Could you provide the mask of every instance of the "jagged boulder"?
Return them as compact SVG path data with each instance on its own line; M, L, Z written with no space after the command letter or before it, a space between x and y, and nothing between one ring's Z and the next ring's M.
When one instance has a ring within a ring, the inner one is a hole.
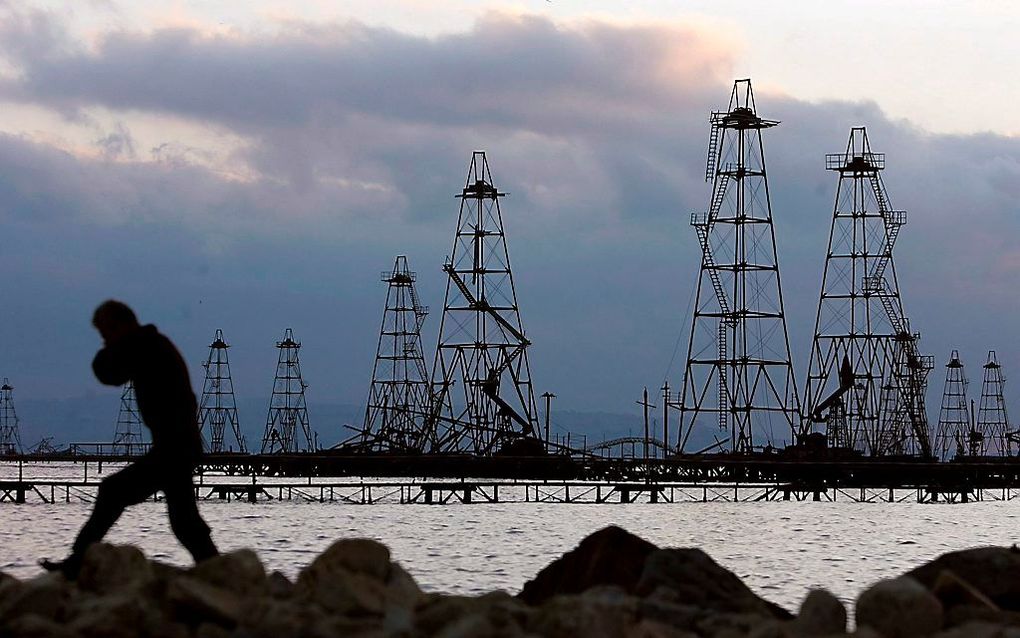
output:
M86 550L77 583L81 589L101 594L123 591L137 590L152 584L155 579L155 571L152 564L139 549L133 546L102 543L94 543Z
M20 619L30 616L34 616L59 622L64 620L73 595L73 589L63 577L57 574L50 573L41 575L28 581L7 580L0 584L0 629L8 627Z
M880 581L861 594L857 601L856 610L856 619L858 627L869 627L877 631L886 638L905 638L929 636L938 631L943 625L943 607L936 597L917 580L909 577L900 577L893 579Z
M1020 549L1015 544L1012 548L998 547L983 547L947 553L909 572L905 575L917 581L933 591L942 572L949 571L957 578L982 594L1000 609L1020 612ZM946 600L953 605L958 604L950 600Z
M544 602L533 617L527 628L533 633L548 638L572 638L579 635L588 638L613 638L625 635L628 629L637 623L638 599L627 594L622 588L615 586L599 586L588 589L580 594L556 596Z
M415 611L415 629L424 635L445 638L473 638L479 636L502 636L507 638L526 635L526 628L535 610L516 598L504 592L492 592L477 597L461 596L427 595Z
M717 563L702 550L694 548L677 548L652 551L647 557L634 591L642 597L664 587L676 592L678 600L701 609L724 612L757 614L780 619L791 619L792 615L780 607L756 595L734 574Z
M813 588L802 603L794 625L797 632L805 636L840 634L846 632L847 620L847 612L841 601L828 591Z
M421 591L408 573L390 561L389 550L382 544L366 539L344 539L333 544L300 573L294 589L295 597L318 604L327 611L349 617L368 616L383 617L388 626L393 630L410 623L410 612L421 599Z
M196 580L243 597L263 594L268 589L268 577L262 564L255 552L249 549L241 549L208 559L198 564L188 572L188 576Z
M578 546L541 570L534 578L526 583L518 596L530 605L538 605L557 595L577 594L598 585L615 585L626 591L633 591L643 572L645 561L649 554L658 549L655 545L616 526L609 526L591 534L582 540Z

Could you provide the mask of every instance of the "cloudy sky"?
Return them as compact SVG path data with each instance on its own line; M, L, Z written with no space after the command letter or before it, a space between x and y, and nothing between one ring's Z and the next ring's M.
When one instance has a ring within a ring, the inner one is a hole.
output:
M959 348L974 380L988 349L997 349L1008 374L1019 367L1018 324L1020 156L1020 85L1014 81L1020 11L1007 2L630 2L561 0L522 2L376 0L296 3L118 2L0 2L0 375L10 377L22 399L68 398L101 392L88 367L98 340L89 325L91 309L105 297L123 298L177 341L197 376L216 327L230 340L236 389L247 398L268 395L277 358L273 343L290 326L300 341L310 400L359 404L366 396L385 289L378 276L406 253L431 308L425 343L433 353L444 285L440 267L451 248L459 192L473 149L487 149L496 185L508 192L503 213L538 392L553 390L562 409L630 412L644 385L678 384L685 352L674 349L690 322L686 314L701 257L689 212L706 208L710 187L703 181L708 111L725 107L733 78L752 77L760 114L784 122L766 134L766 151L796 371L804 375L836 181L824 168L823 154L843 150L850 126L867 125L874 149L887 155L886 183L894 205L910 214L895 251L906 311L940 365L933 376L932 419L950 349Z

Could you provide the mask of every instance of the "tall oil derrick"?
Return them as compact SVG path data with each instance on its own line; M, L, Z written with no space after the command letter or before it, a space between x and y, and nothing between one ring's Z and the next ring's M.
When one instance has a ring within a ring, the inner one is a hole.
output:
M388 288L371 384L359 446L365 451L407 453L424 453L427 441L425 423L431 411L431 390L429 377L424 358L420 332L429 309L421 304L415 288L416 274L409 270L407 258L402 255L396 257L392 271L383 271L380 279L388 284Z
M972 424L967 396L968 380L965 373L964 366L959 357L958 351L953 350L949 361L946 365L946 376L933 452L939 459L947 460L958 454L969 454L976 455L982 453L973 447L979 440L972 431Z
M906 212L892 209L880 173L885 167L885 155L872 152L865 127L854 127L844 153L826 155L826 169L838 172L839 177L805 390L807 410L801 432L802 436L823 428L830 447L861 449L875 456L912 453L930 457L931 449L924 400L928 372L934 367L933 357L920 355L916 346L920 336L911 332L908 319L904 315L892 253L898 235L906 219Z
M22 444L20 439L19 422L13 402L13 388L10 384L9 380L5 377L0 388L0 455L22 454Z
M982 440L981 454L1009 456L1015 454L1018 433L1011 431L1003 392L1005 380L1001 366L997 360L996 354L993 350L988 352L988 359L984 367L983 380L975 430Z
M311 451L316 448L316 441L309 424L304 391L307 386L302 379L298 354L301 346L300 342L294 340L292 330L287 327L283 340L275 344L279 350L278 363L261 451L263 453Z
M123 387L113 443L116 451L129 455L141 453L144 442L143 438L142 421L136 400L133 382L129 380Z
M761 132L780 123L757 115L750 80L735 81L727 112L712 112L706 177L713 185L707 213L693 213L691 221L701 245L702 259L680 401L680 451L684 448L693 428L710 429L727 438L729 451L744 453L793 435L800 420L800 405L792 367Z
M538 414L531 380L527 349L531 342L525 337L515 291L499 202L504 195L493 184L485 153L477 150L472 156L465 185L460 196L461 202L452 254L442 268L449 275L435 361L432 372L433 408L428 427L428 452L465 452L483 455L499 453L541 453L543 449L538 426Z
M221 453L229 450L224 439L228 424L239 453L247 453L246 441L240 426L227 351L229 346L224 340L222 330L217 329L206 361L203 365L205 372L205 378L198 416L204 447L208 453Z

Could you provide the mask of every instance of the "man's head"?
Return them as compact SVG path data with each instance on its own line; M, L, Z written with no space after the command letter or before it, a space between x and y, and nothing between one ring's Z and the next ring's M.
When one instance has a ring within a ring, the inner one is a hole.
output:
M107 300L98 306L94 312L92 322L93 326L99 331L106 344L114 343L124 336L138 329L139 325L137 318L132 309L122 302L114 300Z

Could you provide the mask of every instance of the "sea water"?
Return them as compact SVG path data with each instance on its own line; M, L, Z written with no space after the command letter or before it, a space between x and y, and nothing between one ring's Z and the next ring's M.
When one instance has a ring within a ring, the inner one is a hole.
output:
M873 581L899 575L943 553L980 545L1010 545L1018 540L1020 501L990 501L961 504L819 502L568 504L546 503L483 503L435 505L386 503L367 505L297 501L201 501L200 508L221 551L247 547L255 550L268 568L293 577L336 539L359 537L375 539L390 547L394 560L402 564L425 590L472 594L500 588L515 593L535 573L573 547L588 534L610 524L618 525L660 546L701 548L764 597L794 611L809 589L822 586L848 602ZM37 559L63 557L92 506L82 502L46 504L30 498L27 504L0 503L0 570L23 579L38 574ZM170 531L163 502L145 502L130 509L110 532L109 542L137 544L150 558L186 566L191 560ZM82 466L52 467L32 468L33 475L82 474ZM11 478L17 466L0 463L0 477Z

